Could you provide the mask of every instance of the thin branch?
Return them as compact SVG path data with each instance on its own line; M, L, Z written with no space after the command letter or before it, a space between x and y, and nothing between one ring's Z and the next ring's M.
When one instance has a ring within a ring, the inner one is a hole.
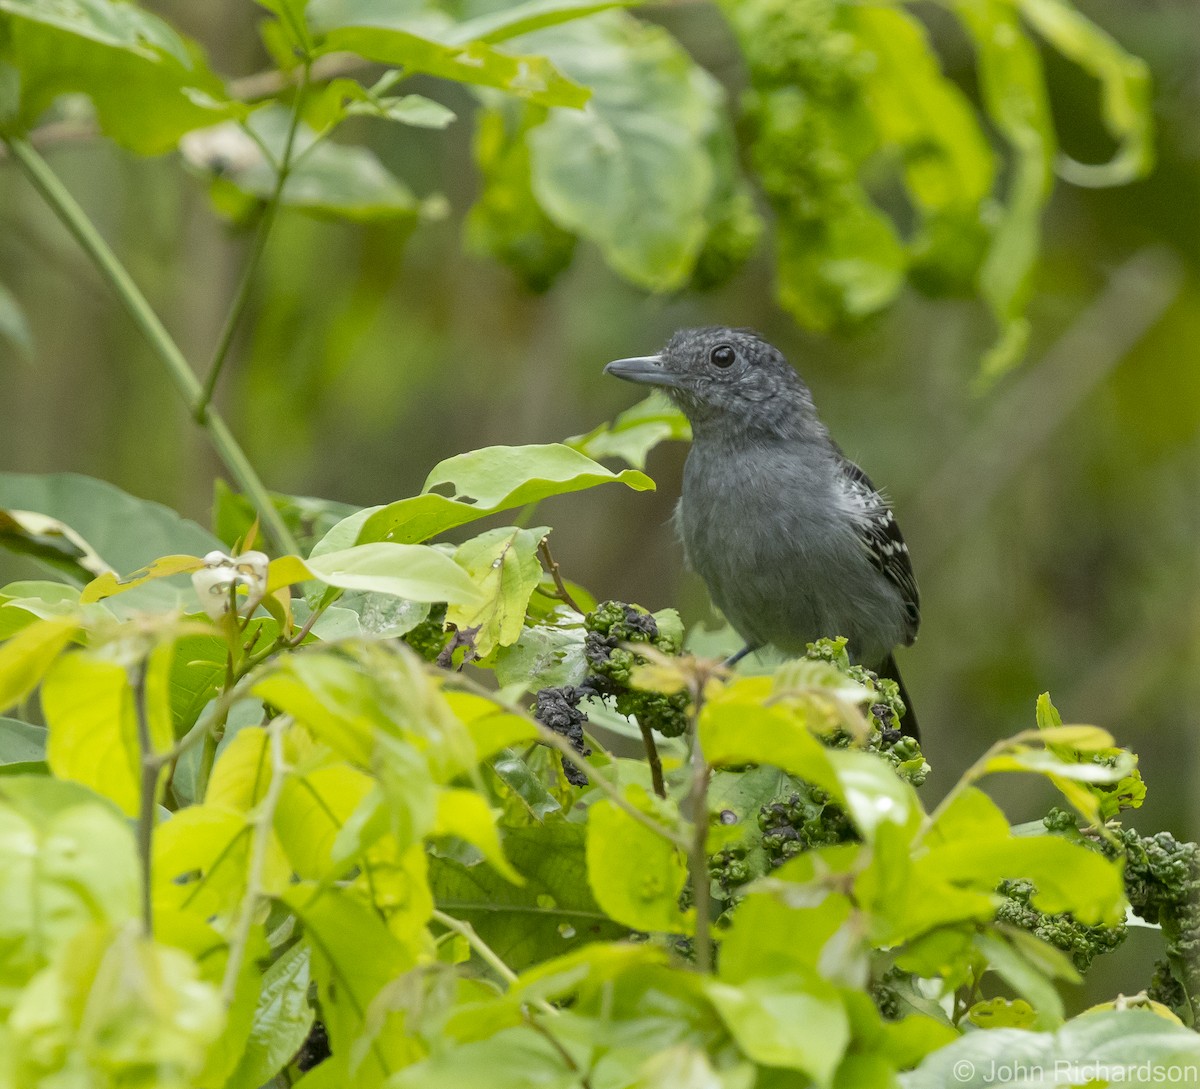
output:
M270 748L272 774L266 793L249 823L253 825L253 838L245 893L231 942L222 988L222 996L226 1006L232 1005L241 968L247 949L259 900L264 894L262 881L273 828L274 816L288 770L283 753L283 728L290 720L285 716L279 716L267 727L268 743Z
M570 1071L578 1076L581 1089L593 1089L588 1073L582 1069L565 1047L549 1029L541 1023L527 1010L525 1014L526 1024L541 1035L553 1048Z
M137 665L134 680L134 699L140 762L140 800L137 830L137 844L142 873L142 924L144 935L148 938L153 936L152 887L152 853L157 781L162 764L155 756L149 725L146 698L146 676L149 663L144 659Z
M667 795L665 787L662 764L653 735L653 731L638 719L638 724L642 737L651 774L653 789L658 796L665 799Z
M311 63L303 65L301 77L297 90L281 159L276 168L276 182L262 215L234 297L221 332L201 393L193 406L193 414L197 423L204 425L216 386L232 345L234 336L249 299L254 280L281 202L285 186L291 170L293 150L311 74Z
M704 760L693 717L691 756L692 780L690 794L690 812L693 825L691 841L688 848L695 915L695 931L693 943L696 969L704 974L712 968L711 927L711 902L710 877L707 852L708 822L708 811L707 795L711 769Z
M475 952L510 986L517 981L518 976L478 934L470 923L455 918L435 908L431 917L442 926L464 938Z
M113 289L163 365L188 406L197 405L202 392L200 384L179 348L147 300L85 212L34 147L26 139L6 138L10 152L28 179L91 259L96 268ZM273 504L265 487L220 415L211 411L206 414L204 426L217 453L242 491L246 493L257 510L276 547L287 553L298 553L297 543Z
M586 612L574 599L568 590L561 576L558 563L554 560L547 539L543 538L538 547L538 551L544 562L546 569L554 581L559 599L576 612L582 615Z

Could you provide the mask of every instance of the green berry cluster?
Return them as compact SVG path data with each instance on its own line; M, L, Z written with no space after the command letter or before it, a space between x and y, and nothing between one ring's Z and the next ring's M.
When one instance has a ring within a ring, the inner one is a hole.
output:
M1122 944L1127 935L1127 928L1123 923L1115 927L1092 926L1081 923L1068 913L1046 914L1031 906L1030 901L1036 890L1035 885L1028 880L1004 880L996 890L1006 898L997 909L996 921L1018 926L1068 954L1077 970L1086 972L1096 955L1114 950Z
M681 736L687 730L689 698L685 692L668 694L631 687L632 671L645 660L636 651L638 645L651 646L666 655L678 655L682 648L682 630L666 631L651 613L626 603L606 601L585 617L586 637L584 651L592 675L584 683L591 686L599 695L613 698L618 713L636 718L642 726L656 731L666 737Z

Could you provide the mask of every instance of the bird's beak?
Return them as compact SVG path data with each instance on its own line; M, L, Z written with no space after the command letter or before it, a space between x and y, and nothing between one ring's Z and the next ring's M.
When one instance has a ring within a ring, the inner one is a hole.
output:
M677 387L679 383L677 377L662 366L661 355L642 357L634 357L616 360L607 364L603 372L631 382L662 387Z

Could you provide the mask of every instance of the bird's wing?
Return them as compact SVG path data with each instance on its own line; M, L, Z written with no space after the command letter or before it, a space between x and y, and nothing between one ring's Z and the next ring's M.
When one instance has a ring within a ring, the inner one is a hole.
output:
M889 505L862 469L843 455L841 459L841 466L852 494L861 502L863 518L855 524L860 539L873 564L900 591L909 623L909 643L915 638L920 620L919 593L907 546Z

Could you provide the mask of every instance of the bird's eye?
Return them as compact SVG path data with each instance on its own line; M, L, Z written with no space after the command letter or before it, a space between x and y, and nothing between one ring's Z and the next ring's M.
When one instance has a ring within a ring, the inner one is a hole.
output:
M713 365L723 368L727 368L733 364L736 358L736 352L732 347L726 344L721 344L711 350L710 355L710 360Z

